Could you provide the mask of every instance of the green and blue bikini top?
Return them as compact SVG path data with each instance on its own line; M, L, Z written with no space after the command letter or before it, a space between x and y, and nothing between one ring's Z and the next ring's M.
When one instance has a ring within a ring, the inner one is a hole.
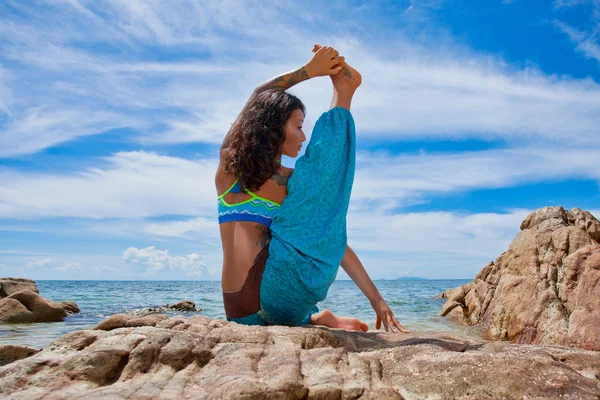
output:
M233 204L226 203L224 196L230 193L240 193L241 191L239 180L236 180L232 186L226 191L222 195L218 196L218 218L219 224L232 221L249 221L259 223L269 227L274 216L280 204L258 196L246 188L245 192L251 196L248 200Z

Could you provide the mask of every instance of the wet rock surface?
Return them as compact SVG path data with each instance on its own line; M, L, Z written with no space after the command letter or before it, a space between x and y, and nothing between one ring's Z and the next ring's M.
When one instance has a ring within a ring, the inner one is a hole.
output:
M448 290L440 296L447 299L440 313L468 325L480 325L484 338L506 340L521 343L566 345L593 350L600 350L600 243L600 222L590 213L576 208L568 212L561 207L545 207L530 214L521 225L521 230L512 241L508 250L483 268L472 282L457 288Z
M201 316L177 316L153 315L140 318L120 313L102 321L95 330L82 330L62 336L40 352L0 368L0 397L11 399L105 399L156 399L293 398L477 399L550 398L595 399L600 396L600 353L558 346L519 345L502 342L489 342L467 339L441 333L394 334L382 332L353 332L317 327L245 326Z
M164 307L175 310L184 311L193 311L191 312L200 311L196 307L195 303L189 300L184 300L177 303L172 304L163 306Z
M154 307L139 309L128 310L124 313L127 315L140 318L148 315L157 314L174 311L187 312L199 312L203 310L196 307L195 303L189 300L183 300L179 302L172 304L166 304L162 306L158 307Z

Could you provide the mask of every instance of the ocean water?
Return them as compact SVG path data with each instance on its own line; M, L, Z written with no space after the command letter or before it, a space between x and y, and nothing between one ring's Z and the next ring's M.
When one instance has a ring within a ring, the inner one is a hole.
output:
M220 282L192 281L36 281L40 294L45 298L56 301L73 301L82 309L80 313L69 316L63 322L0 325L0 344L17 344L30 346L36 348L43 348L59 337L70 332L83 329L92 329L99 322L109 316L114 314L171 304L185 299L193 301L202 311L195 313L167 312L168 315L184 314L188 315L201 314L217 319L225 319ZM445 300L433 300L434 296L446 290L470 282L466 280L399 280L395 281L377 280L375 284L401 324L412 331L445 331L473 337L479 335L476 328L459 326L437 316ZM375 329L376 316L368 300L352 281L335 281L330 288L327 299L317 305L321 309L326 308L341 316L354 316L369 324L369 329Z

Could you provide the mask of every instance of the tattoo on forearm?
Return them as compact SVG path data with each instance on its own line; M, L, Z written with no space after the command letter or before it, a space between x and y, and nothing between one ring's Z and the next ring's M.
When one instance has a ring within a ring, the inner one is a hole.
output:
M272 179L280 186L287 186L287 183L291 175L282 175L278 173L276 173L270 178Z
M261 246L261 249L265 247L269 242L271 238L271 236L270 229L261 224L257 224L256 227L261 233L261 235L259 241L255 243L257 247Z
M261 90L277 89L281 90L285 90L293 86L298 83L303 81L309 79L308 74L304 66L294 71L281 75L267 82L260 87Z

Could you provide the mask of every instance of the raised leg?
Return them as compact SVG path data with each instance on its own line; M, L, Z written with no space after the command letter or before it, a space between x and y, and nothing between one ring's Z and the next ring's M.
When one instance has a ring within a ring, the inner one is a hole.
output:
M362 81L362 76L345 62L342 62L342 69L338 74L331 77L333 85L333 96L330 108L338 107L342 107L350 111L352 96L353 98L354 93Z
M356 318L345 318L337 316L329 310L324 310L317 314L313 314L310 319L310 323L313 325L321 325L333 328L339 328L348 330L363 331L365 332L368 331L368 325L361 321Z
M351 101L354 93L360 85L362 81L362 77L358 71L351 67L344 61L342 64L342 69L337 75L331 76L333 87L333 96L330 108L338 107L342 107L350 111ZM318 51L321 46L316 43L312 51L314 52Z

